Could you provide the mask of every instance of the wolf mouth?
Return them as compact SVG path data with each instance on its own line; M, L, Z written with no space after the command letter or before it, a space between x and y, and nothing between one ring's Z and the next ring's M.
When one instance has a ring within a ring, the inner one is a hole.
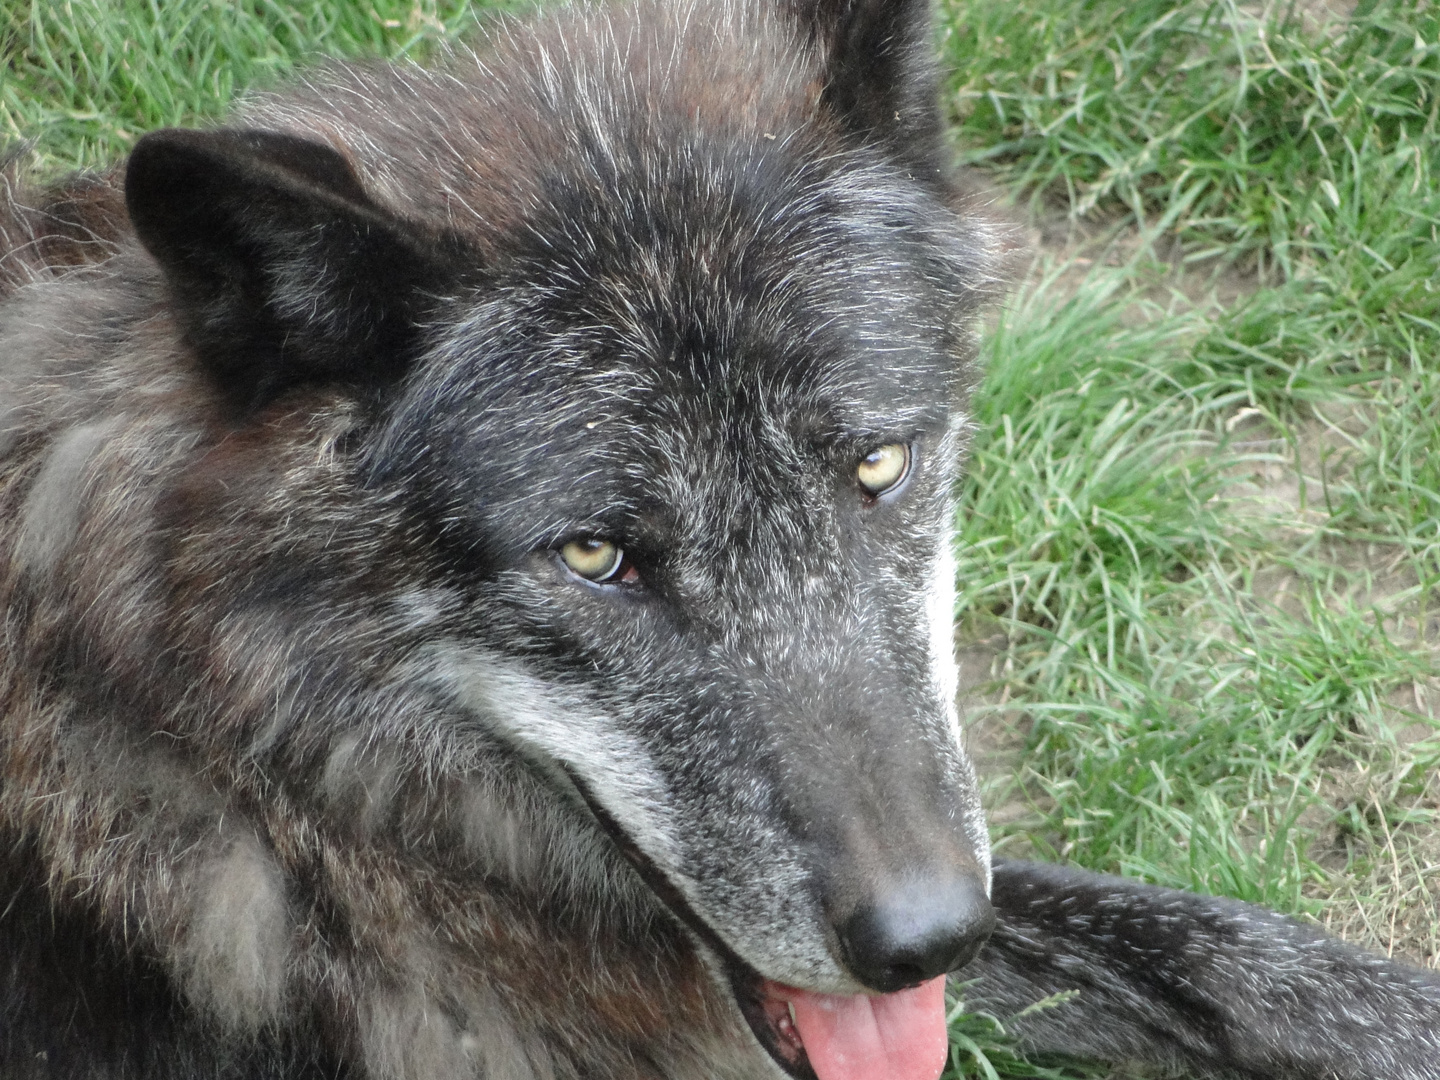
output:
M796 1080L935 1080L948 1056L948 1038L944 1021L944 976L886 994L829 995L789 986L770 980L744 961L695 911L680 892L607 811L594 799L584 782L562 765L564 772L596 820L638 872L653 895L719 957L738 1007L756 1039L783 1071Z
M793 1007L778 991L778 985L770 982L726 949L727 975L740 1010L757 1039L781 1068L797 1080L818 1080L794 1020Z
M759 978L742 967L730 969L731 986L757 1038L791 1076L829 1080L936 1080L949 1055L944 996L946 976L932 978L912 987L883 994L828 995L816 993Z
M558 763L563 773L601 828L640 875L646 886L668 911L703 941L721 960L738 1006L757 1040L783 1070L797 1080L819 1080L810 1063L787 1004L776 995L766 991L773 984L739 957L693 909L680 892L593 795L587 783L562 763Z

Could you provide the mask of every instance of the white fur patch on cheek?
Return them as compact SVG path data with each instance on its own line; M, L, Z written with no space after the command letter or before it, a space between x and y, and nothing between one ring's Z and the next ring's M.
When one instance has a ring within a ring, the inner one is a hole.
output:
M547 762L563 765L564 775L585 784L588 793L614 818L637 845L663 870L678 871L683 857L674 820L674 803L667 783L650 754L623 725L587 696L542 680L513 661L455 645L437 647L432 657L434 673L481 723L542 765Z
M286 976L291 953L292 925L280 869L253 839L236 840L200 874L200 884L192 899L191 919L179 952L183 985L191 998L206 1007L229 1029L253 1030L277 1016L285 999Z
M959 674L954 645L954 626L956 595L955 581L957 569L952 537L947 530L934 565L927 598L933 680L946 711L952 740L957 779L966 792L963 826L972 849L985 877L987 892L990 884L990 861L988 832L978 790L978 779L964 746L957 701Z
M932 676L943 701L950 703L952 712L958 691L958 666L955 658L954 627L956 596L955 577L957 570L952 537L947 533L942 540L940 552L935 562L927 597L927 610L932 658ZM956 733L958 741L958 713L956 713Z

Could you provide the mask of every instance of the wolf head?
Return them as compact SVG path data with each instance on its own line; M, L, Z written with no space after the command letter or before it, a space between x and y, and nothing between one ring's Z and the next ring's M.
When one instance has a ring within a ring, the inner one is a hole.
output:
M382 710L323 707L258 710L242 742L248 760L305 759L338 814L349 769L388 740L420 741L428 777L513 772L575 828L547 833L556 850L495 855L500 878L543 863L552 894L597 874L612 903L626 891L611 852L624 853L651 894L695 933L777 1059L799 1068L765 1007L770 984L823 994L888 993L929 981L969 960L989 932L988 849L972 771L961 745L954 702L952 496L964 438L974 315L991 288L997 239L985 224L958 213L947 181L924 0L800 0L776 13L708 3L566 14L539 32L501 31L481 57L456 57L447 72L339 69L297 93L255 101L236 129L156 132L137 143L125 181L130 220L166 278L171 310L238 443L263 445L277 410L316 392L351 403L326 465L347 484L289 499L287 525L313 543L257 555L242 577L278 626L373 624L375 671L311 644L306 680L399 685L426 717L406 730ZM493 795L475 810L476 851L515 810ZM224 508L223 469L203 499Z

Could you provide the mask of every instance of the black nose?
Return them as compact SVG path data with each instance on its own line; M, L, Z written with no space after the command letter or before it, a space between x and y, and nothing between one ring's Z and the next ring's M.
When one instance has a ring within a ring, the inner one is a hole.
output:
M838 928L847 963L853 974L870 989L886 993L905 988L961 967L973 959L995 926L995 915L978 877L962 876L939 882L915 882L891 891L873 903L861 906Z

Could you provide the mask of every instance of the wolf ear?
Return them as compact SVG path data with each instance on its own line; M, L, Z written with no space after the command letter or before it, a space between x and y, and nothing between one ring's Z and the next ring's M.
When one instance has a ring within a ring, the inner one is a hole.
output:
M855 135L886 150L889 155L927 181L942 184L948 172L939 102L939 77L931 0L787 0L789 10L798 18L805 33L821 49L825 60L825 84L821 97Z
M291 135L259 130L196 131L173 129L146 134L133 149L126 173L126 206L138 237L164 269L186 338L234 406L250 412L285 387L305 382L336 382L362 387L399 376L418 344L416 321L426 297L442 286L445 269L458 254L457 244L406 224L371 200L342 156L327 146Z

